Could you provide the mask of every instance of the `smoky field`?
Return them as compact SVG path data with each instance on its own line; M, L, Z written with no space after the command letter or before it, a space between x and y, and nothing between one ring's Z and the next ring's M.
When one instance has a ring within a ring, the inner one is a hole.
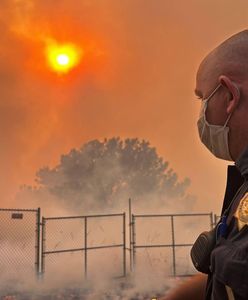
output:
M209 227L209 214L146 214L139 214L117 213L80 216L65 216L41 218L37 211L1 210L0 257L1 272L0 277L0 299L9 300L78 299L106 299L115 300L154 299L167 293L170 289L195 272L189 257L190 247L199 232ZM37 215L40 219L40 223L37 223Z
M133 278L128 278L119 280L105 281L96 284L96 282L84 282L81 287L76 286L72 287L64 287L52 289L39 286L30 288L26 287L13 288L13 286L5 287L0 294L1 300L45 300L52 299L57 300L61 299L72 300L95 300L99 299L106 300L132 300L151 299L155 299L160 296L165 295L168 290L173 286L179 283L182 279L177 278L171 279L164 278L164 284L162 285L152 284L146 280L139 278L138 282Z

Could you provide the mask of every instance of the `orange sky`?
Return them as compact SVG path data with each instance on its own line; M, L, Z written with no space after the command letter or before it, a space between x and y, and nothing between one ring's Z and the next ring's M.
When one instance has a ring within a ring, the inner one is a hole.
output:
M246 28L248 23L248 2L241 0L198 0L176 1L158 0L154 1L136 0L125 1L107 0L67 0L61 1L39 0L3 0L0 4L0 89L1 93L0 108L0 178L1 206L12 206L14 197L19 185L23 183L33 183L36 170L45 165L53 166L58 162L60 155L92 139L117 136L124 137L136 137L148 140L178 174L180 180L188 176L192 181L190 191L198 197L196 210L219 211L225 187L226 162L215 159L199 142L196 126L199 105L194 96L195 73L201 60L212 48L231 35ZM44 55L44 51L47 38L52 38L60 42L73 42L83 48L85 54L79 66L67 75L59 76L48 68Z

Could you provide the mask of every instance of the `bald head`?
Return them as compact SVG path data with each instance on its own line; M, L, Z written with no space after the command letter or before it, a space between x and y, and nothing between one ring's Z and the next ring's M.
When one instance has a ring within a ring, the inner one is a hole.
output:
M205 57L200 66L198 71L197 76L201 75L205 77L204 79L211 78L215 80L221 75L226 75L233 79L243 80L248 78L248 30L245 30L232 36L226 40L218 46Z

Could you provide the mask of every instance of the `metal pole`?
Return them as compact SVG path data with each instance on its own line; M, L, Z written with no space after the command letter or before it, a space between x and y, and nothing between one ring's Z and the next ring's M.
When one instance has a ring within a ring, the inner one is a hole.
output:
M133 260L132 258L133 264L133 270L135 269L136 259L135 251L136 253L135 244L135 217L136 216L132 215L132 246Z
M41 252L42 250L41 257L41 275L44 276L45 268L45 253L44 255L45 251L45 219L46 218L42 217L42 238L41 243L42 241L41 248Z
M36 272L37 278L39 277L40 267L40 217L41 213L40 212L40 208L37 209L36 220L36 243L35 247L36 253L36 263L35 261L36 267Z
M174 225L174 219L172 214L171 218L171 222L172 238L172 245L173 261L173 275L176 276L176 264L175 249L175 240Z
M131 198L129 198L129 247L130 251L129 249L130 257L130 271L132 271L132 263L133 265L132 258L132 227L131 212L132 209L131 204Z
M125 278L126 275L126 215L124 211L123 216L123 274Z
M84 249L85 247L84 254L84 270L85 280L87 277L87 217L84 217L84 225L85 229L84 236Z

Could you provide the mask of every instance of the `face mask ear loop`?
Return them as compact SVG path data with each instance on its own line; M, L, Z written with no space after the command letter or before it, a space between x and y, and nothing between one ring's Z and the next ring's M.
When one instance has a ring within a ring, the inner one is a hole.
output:
M223 124L224 129L227 125L227 124L231 117L232 113L228 116L228 117L224 125Z
M232 114L232 112L228 117L224 125L224 127L226 127L228 122L229 121ZM239 96L240 98L240 91L237 85L233 82L233 84L236 88Z

